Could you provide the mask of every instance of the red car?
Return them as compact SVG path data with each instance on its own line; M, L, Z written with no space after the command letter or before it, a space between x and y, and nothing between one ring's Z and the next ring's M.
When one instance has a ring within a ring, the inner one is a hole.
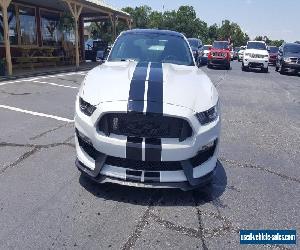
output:
M215 66L218 67L225 67L228 71L230 68L230 63L231 59L230 50L230 46L228 41L215 41L213 44L209 54L208 55L208 68L211 68Z
M270 46L268 47L269 55L269 64L276 65L276 61L279 48L275 46Z

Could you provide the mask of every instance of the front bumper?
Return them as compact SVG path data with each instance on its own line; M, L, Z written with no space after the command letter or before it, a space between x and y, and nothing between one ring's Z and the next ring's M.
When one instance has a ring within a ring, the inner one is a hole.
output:
M267 68L269 63L269 58L258 58L244 57L243 59L243 63L245 67L258 68Z
M106 136L97 130L95 125L102 113L109 112L113 112L113 104L111 103L106 107L104 103L95 112L91 117L87 117L76 107L75 126L77 131L75 139L77 158L76 164L79 169L97 182L115 182L120 184L147 187L151 186L156 187L177 187L184 190L194 188L203 185L212 175L217 163L217 156L219 145L218 141L220 132L220 117L213 122L202 127L189 109L178 107L174 110L175 107L171 105L165 108L164 113L176 113L181 117L186 117L190 122L193 129L193 135L180 143L178 139L161 139L161 157L160 161L152 163L144 169L143 161L133 159L129 159L126 155L127 137L119 135L114 135ZM80 145L78 138L78 134L89 139L91 147L88 145L88 150ZM214 149L208 153L203 153L203 147L213 142ZM120 111L120 102L118 108Z
M224 58L212 58L208 60L208 64L212 66L228 66L230 63L228 59Z
M299 71L300 71L300 63L289 63L283 62L282 65L283 70L291 70L296 71L294 70Z
M76 158L75 164L78 169L85 175L94 181L101 184L106 183L112 183L122 185L138 187L147 188L177 188L186 191L194 189L209 184L215 174L217 163L213 170L207 174L201 177L195 179L192 186L188 181L176 182L166 182L154 181L150 183L140 182L133 180L129 180L116 177L109 176L101 174L99 170L98 175L95 171L91 171L90 169L77 159Z

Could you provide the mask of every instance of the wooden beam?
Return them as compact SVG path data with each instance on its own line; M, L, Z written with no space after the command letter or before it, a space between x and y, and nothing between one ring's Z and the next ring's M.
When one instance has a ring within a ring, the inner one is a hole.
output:
M79 27L78 22L79 22L79 18L83 8L83 5L77 3L69 0L65 0L66 3L68 4L69 8L70 11L73 16L75 23L75 49L76 67L78 70L79 66L80 60L79 55L79 30L78 32Z
M5 50L6 56L6 60L8 75L12 76L12 68L11 53L10 48L9 33L8 16L7 9L11 1L12 0L0 0L1 1L1 5L3 18L4 38Z

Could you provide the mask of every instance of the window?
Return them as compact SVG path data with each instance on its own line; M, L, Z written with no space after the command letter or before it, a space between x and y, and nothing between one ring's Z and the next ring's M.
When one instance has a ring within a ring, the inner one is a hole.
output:
M12 45L16 45L18 42L18 37L16 25L16 16L15 5L10 5L8 9L8 20L9 32L9 36L10 44ZM3 44L4 42L4 35L3 18L2 11L0 11L0 44Z
M43 45L48 46L54 46L58 45L61 40L61 33L58 28L59 22L59 17L60 19L59 13L41 10L40 15L41 13L41 27L42 39Z
M253 49L262 50L266 50L266 46L265 43L261 42L248 42L247 47L247 49Z
M147 62L160 62L177 64L182 65L194 65L193 59L188 45L183 37L165 34L149 33L135 33L131 32L120 36L113 47L112 51L108 60L111 61L116 61L131 60Z
M24 45L30 45L37 44L37 39L36 35L37 33L36 29L36 25L35 8L19 6L19 12L20 26L21 44Z
M212 46L213 48L218 49L229 49L229 43L226 41L215 41Z

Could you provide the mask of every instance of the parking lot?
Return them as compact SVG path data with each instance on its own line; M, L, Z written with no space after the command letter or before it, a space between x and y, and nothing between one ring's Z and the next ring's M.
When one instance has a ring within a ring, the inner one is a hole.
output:
M75 165L74 126L73 122L75 97L86 71L43 76L0 82L0 224L0 249L50 249L54 248L107 249L139 249L143 248L160 249L221 249L241 249L239 242L239 229L295 229L300 231L300 92L300 77L293 75L279 75L272 66L269 73L249 72L242 72L238 62L233 62L231 71L202 68L209 75L219 91L222 105L222 137L217 172L212 185L195 191L141 189L109 184L101 185L93 183L80 174ZM274 246L279 249L289 249L291 246Z

